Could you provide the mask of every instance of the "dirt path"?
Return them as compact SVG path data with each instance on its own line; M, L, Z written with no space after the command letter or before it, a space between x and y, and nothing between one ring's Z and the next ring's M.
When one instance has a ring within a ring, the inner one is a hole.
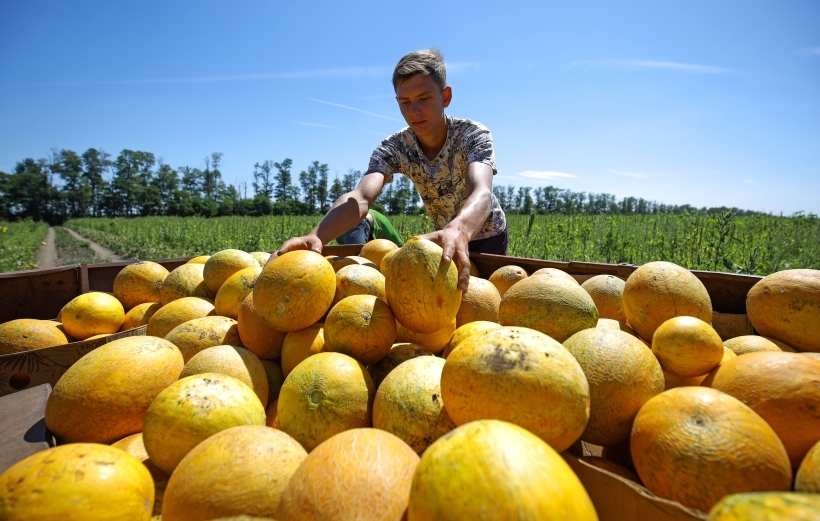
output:
M57 252L55 244L55 231L50 226L41 247L36 255L35 264L41 268L49 268L57 266Z
M116 261L127 260L126 257L119 255L108 249L100 245L85 238L73 230L68 228L64 228L71 236L80 241L87 242L89 246L97 255L100 258L107 261Z

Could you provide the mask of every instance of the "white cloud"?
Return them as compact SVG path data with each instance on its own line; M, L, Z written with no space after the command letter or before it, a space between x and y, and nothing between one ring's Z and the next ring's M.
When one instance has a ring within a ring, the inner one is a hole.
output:
M626 60L615 59L613 60L586 60L576 61L569 64L571 68L577 67L594 68L609 68L635 70L652 69L660 69L673 70L683 72L703 74L722 74L736 72L731 69L719 67L704 65L665 61L641 60L630 59Z
M527 170L516 174L519 176L530 178L546 180L550 180L566 178L574 178L579 176L573 174L551 171L539 171Z
M748 183L753 183L756 182L752 179L743 179L743 182Z
M377 117L386 119L397 122L404 123L403 121L395 118L372 112L341 104L316 99L312 98L307 98L310 100L315 102L345 109L358 112Z
M626 172L613 170L609 170L609 172L614 173L618 175L629 177L641 178L644 179L648 177L644 174L642 174L634 172Z

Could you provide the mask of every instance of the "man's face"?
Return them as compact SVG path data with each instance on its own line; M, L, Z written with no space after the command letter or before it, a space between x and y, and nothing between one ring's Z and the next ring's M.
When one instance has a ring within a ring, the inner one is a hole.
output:
M417 135L422 137L434 134L447 124L444 121L444 110L450 103L452 96L451 87L446 87L442 92L431 77L423 74L416 74L399 84L396 90L396 97L401 112L406 122Z

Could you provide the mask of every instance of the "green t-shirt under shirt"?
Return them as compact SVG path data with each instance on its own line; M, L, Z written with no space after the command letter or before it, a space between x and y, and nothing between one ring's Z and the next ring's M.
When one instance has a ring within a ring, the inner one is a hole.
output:
M379 212L370 208L369 213L373 218L373 224L372 235L374 239L381 238L390 240L399 246L403 246L403 241L394 228L388 218Z

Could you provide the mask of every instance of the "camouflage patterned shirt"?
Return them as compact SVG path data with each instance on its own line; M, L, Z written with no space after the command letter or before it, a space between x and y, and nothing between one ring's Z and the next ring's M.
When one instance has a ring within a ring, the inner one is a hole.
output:
M474 162L486 163L496 173L492 136L487 128L478 122L445 115L447 126L447 137L444 145L435 159L428 160L422 150L413 131L407 127L385 139L374 151L371 157L367 173L379 172L385 176L385 182L392 182L394 172L404 174L413 182L436 229L440 230L457 216L465 201L467 165ZM491 212L480 231L473 239L485 239L503 232L506 227L505 215L495 195L491 194Z

